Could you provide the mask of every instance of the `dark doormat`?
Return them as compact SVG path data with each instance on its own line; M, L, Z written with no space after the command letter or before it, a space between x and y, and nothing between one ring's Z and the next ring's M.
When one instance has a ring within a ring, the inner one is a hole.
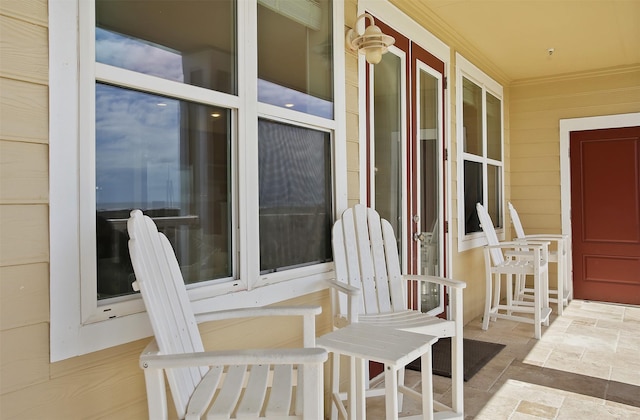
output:
M474 340L465 338L463 341L463 351L464 381L468 381L487 363L505 347L505 345L494 343ZM433 374L446 377L451 377L451 338L440 338L432 347L432 364ZM418 358L406 366L408 369L420 371L420 359Z

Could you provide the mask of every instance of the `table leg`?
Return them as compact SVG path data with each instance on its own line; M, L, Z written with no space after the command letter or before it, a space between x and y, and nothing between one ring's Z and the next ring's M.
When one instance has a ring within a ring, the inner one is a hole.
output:
M422 396L423 418L425 420L432 420L434 411L433 402L432 366L431 350L421 356L421 368L422 390Z
M386 365L384 366L385 372L385 397L386 419L388 420L398 420L398 389L397 370L390 366Z

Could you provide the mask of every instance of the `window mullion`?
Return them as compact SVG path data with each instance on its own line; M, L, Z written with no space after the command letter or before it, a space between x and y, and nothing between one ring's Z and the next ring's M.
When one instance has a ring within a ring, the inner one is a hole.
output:
M238 115L238 139L242 139L238 144L238 226L238 242L239 278L246 282L246 287L250 290L254 288L259 278L260 260L258 173L258 97L257 84L258 74L257 51L257 2L237 1L238 27L244 27L244 31L238 31L238 92L241 106Z

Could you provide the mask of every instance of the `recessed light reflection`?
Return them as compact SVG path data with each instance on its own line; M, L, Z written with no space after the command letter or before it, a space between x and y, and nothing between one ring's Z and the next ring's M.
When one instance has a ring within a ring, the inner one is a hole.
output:
M290 108L294 107L294 104L292 103L288 103L284 105L286 106L284 107Z
M168 105L165 103L157 103L157 106L161 107L165 107Z
M209 114L212 115L210 116L214 118L218 118L222 115L220 113L216 112Z

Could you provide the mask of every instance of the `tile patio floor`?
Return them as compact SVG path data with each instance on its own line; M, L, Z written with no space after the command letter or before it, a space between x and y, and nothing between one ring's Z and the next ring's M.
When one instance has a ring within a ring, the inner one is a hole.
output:
M555 306L550 326L543 328L542 340L533 340L533 326L506 320L493 321L487 331L481 330L481 317L474 320L463 329L465 338L501 343L507 346L464 385L465 419L501 420L506 419L567 419L571 420L640 419L640 307L573 300L565 310L562 317L555 316ZM434 390L436 399L448 404L451 397L449 379L434 375ZM384 419L384 401L382 396L368 400L367 419ZM407 370L407 383L419 390L419 372ZM411 400L406 399L402 415L417 414L420 410Z

